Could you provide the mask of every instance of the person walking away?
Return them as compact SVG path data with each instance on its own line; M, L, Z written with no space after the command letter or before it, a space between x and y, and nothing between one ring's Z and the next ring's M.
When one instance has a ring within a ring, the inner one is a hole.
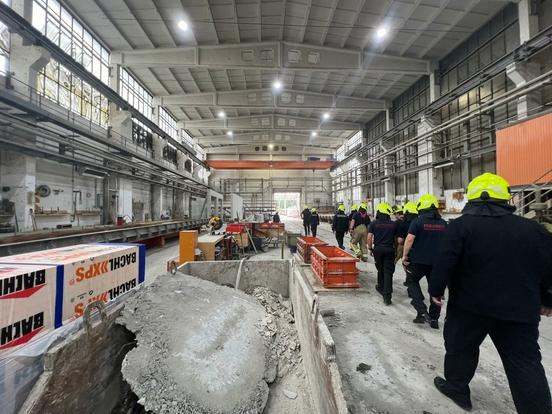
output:
M317 236L317 228L320 223L320 219L318 214L316 208L312 208L310 218L310 228L312 236L315 237Z
M436 253L439 249L447 223L441 217L438 211L438 202L434 195L426 194L420 198L417 208L419 215L410 225L404 246L402 261L406 271L406 282L408 295L411 299L411 304L418 313L413 322L418 324L429 323L431 328L438 329L439 325L440 307L430 300L429 313L420 285L420 280L425 276L429 284Z
M374 258L377 271L377 281L376 290L382 295L385 305L392 305L393 276L395 265L394 261L395 253L395 245L397 234L397 222L391 221L392 208L387 202L382 202L377 207L376 219L369 225L368 234L368 248L370 253Z
M392 206L393 214L394 218L397 223L397 225L399 232L402 227L404 220L404 216L403 207L396 205ZM395 265L402 257L403 247L403 243L400 243L401 239L397 239L397 242L395 248L396 252L395 259Z
M349 222L351 222L351 221L358 210L358 206L356 204L352 204L354 205L351 205L351 210L349 214Z
M364 202L359 205L358 211L354 214L349 226L349 230L351 235L351 248L354 254L363 261L367 261L368 257L367 244L368 227L370 223L370 218L367 212L367 206Z
M415 218L418 217L417 203L410 201L404 204L403 209L404 217L402 221L398 223L398 238L397 245L402 247L408 234L408 232L410 225ZM395 259L395 263L402 259L403 249L400 249L400 255L398 250ZM403 283L404 286L408 286L407 285L406 279Z
M486 173L473 179L466 188L468 202L462 212L462 216L448 224L436 262L428 285L430 293L436 305L443 306L445 287L449 287L449 300L444 328L445 357L444 366L444 378L436 377L434 383L437 389L465 410L472 409L469 384L475 373L478 363L480 345L489 334L501 358L517 412L521 414L550 414L552 409L550 390L542 363L538 342L540 316L552 316L552 236L538 223L514 214L515 208L507 203L511 196L508 182L496 174Z
M281 222L280 217L278 212L277 210L273 216L273 223L279 223Z
M343 250L345 249L343 241L344 241L344 236L347 232L349 228L349 216L345 212L345 206L342 204L340 204L334 217L332 221L332 230L335 234L335 235L339 248Z
M310 232L310 218L311 212L308 206L309 205L305 205L303 210L301 214L301 217L303 221L304 230L305 232L305 236L309 236Z

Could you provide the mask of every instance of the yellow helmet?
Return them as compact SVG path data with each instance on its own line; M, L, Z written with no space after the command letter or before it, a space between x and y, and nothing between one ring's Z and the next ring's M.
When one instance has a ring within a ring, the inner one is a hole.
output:
M311 211L312 213L316 213L317 211L317 209L316 208L312 208Z
M309 207L306 203L304 206L305 209L308 209Z
M359 209L362 209L367 210L367 204L364 202L362 202L359 207Z
M395 214L399 213L403 213L403 207L398 205L393 205L395 206L392 206L393 213Z
M487 198L506 201L511 199L509 183L503 178L495 174L489 173L485 173L475 178L468 184L467 191L467 198L469 201L479 199L487 199Z
M358 206L356 204L352 204L351 207L351 211L356 211L358 210Z
M384 214L389 215L393 214L393 210L390 204L386 202L382 202L378 204L377 209L378 212Z
M406 213L414 214L418 214L417 206L415 202L409 201L410 202L406 202L403 207L403 211L406 215Z
M417 204L417 209L418 211L426 209L433 207L438 208L438 202L435 196L434 196L430 194L425 194L420 197L420 198Z
M337 210L340 211L345 212L345 205L343 204L341 204L339 205Z

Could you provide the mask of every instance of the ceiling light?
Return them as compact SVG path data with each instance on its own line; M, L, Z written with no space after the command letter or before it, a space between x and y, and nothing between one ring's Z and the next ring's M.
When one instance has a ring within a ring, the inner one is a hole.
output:
M225 118L226 116L225 112L223 111L219 111L217 115L220 118Z
M274 147L274 145L273 144L269 144L268 147L271 151Z
M280 90L282 87L282 85L281 81L277 80L275 81L274 81L273 85L272 85L275 90Z
M324 120L328 120L330 118L330 114L326 112L327 113L322 114L324 115L322 116Z
M189 27L188 23L183 20L181 20L178 22L178 26L182 31L186 31L190 28Z
M316 137L318 135L316 131L312 131L311 133L311 137Z
M233 131L227 131L226 135L227 134L229 136L233 136Z
M385 26L380 26L376 31L376 38L381 39L385 37L388 33L388 28Z

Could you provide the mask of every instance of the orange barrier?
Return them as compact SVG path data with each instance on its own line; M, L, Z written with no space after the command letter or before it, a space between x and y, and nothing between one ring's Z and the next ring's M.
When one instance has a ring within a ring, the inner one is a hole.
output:
M313 270L322 282L325 288L359 288L358 279L359 272L356 266L358 259L339 248L334 246L313 246L311 250L311 266Z

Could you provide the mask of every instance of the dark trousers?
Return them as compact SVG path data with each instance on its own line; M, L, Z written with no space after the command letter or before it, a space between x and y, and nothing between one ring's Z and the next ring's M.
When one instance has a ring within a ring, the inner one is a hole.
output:
M310 233L310 224L305 222L303 222L305 234L307 237Z
M312 225L311 223L310 227L311 231L313 237L316 237L317 235L317 225Z
M418 315L422 315L428 313L428 308L425 303L425 299L420 286L420 280L424 277L426 277L428 284L431 276L432 266L422 264L412 263L406 268L406 280L408 295L411 299L411 304L417 310ZM430 303L429 310L429 315L431 319L437 320L440 315L441 308L433 303L430 296L429 298Z
M519 414L551 414L551 395L544 369L541 363L541 356L538 341L538 323L532 324L501 320L476 314L454 307L449 304L444 327L444 335L446 352L445 359L445 377L452 390L460 394L470 395L469 384L475 373L479 358L479 347L486 336L490 336L501 358L509 383L514 403Z
M395 251L393 247L381 247L375 246L373 250L373 254L377 271L377 281L380 292L384 298L391 298L393 289L393 275L395 267L394 259Z
M335 234L336 238L339 248L344 249L345 249L344 244L344 238L345 232L341 231L336 231Z

